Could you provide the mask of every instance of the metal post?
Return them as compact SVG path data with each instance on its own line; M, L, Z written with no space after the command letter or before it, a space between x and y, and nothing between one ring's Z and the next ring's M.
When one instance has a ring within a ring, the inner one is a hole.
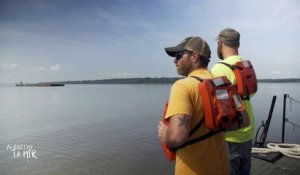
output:
M270 108L268 117L265 123L264 122L263 120L261 125L257 130L255 138L255 146L258 147L264 147L265 142L268 132L269 127L271 120L275 104L276 100L276 98L278 96L273 96L272 103L271 101L271 106ZM260 137L259 136L259 141L258 138L257 139L259 133L261 129L262 127L263 129L263 130Z
M262 140L264 144L267 136L267 135L271 120L275 104L277 96L273 96L270 109L269 112L268 118L267 119L265 123L265 127L261 136L261 140Z
M282 126L282 141L280 142L284 143L285 133L285 128L286 116L285 118L286 110L286 98L290 97L289 96L288 94L284 94L283 107L283 111Z

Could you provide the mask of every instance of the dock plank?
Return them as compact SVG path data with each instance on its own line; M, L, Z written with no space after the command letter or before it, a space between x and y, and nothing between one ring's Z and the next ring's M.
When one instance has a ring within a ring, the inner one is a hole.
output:
M252 161L251 174L254 175L266 175L270 174L275 175L299 175L300 173L300 160L298 159L289 158L284 156L280 158L280 159L273 163L262 160L261 159L252 157Z

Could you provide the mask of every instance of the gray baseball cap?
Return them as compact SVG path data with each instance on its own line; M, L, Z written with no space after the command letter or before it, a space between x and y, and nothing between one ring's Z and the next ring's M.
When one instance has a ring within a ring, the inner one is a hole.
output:
M172 47L169 47L165 48L166 53L170 56L173 57L175 57L176 53L185 50L192 51L206 58L210 58L211 56L211 51L206 41L200 37L187 37L180 43L176 46Z
M221 41L226 45L231 47L235 47L239 46L240 42L239 43L240 39L240 33L235 30L231 28L226 28L220 32L216 39L216 40L220 40Z

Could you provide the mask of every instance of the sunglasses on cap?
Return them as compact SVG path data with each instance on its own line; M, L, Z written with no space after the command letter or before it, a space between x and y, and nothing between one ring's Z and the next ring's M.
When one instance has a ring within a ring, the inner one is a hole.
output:
M177 61L181 59L185 53L192 54L192 51L184 50L185 51L176 52L175 54L175 58Z

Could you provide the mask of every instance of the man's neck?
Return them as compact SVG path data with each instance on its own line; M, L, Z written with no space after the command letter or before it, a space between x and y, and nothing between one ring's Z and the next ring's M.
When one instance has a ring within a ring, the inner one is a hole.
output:
M198 65L194 65L192 69L191 68L191 72L190 70L189 72L186 76L185 74L186 77L192 73L194 71L201 69L207 69L207 67L204 67L197 64Z
M223 50L223 58L226 59L228 57L236 55L239 55L238 50L238 49L227 47L226 46Z

